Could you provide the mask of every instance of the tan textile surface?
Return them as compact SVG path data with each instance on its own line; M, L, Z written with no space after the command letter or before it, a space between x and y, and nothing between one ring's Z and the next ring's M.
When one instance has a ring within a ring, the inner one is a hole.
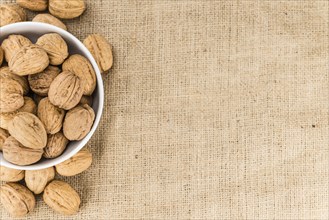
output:
M77 189L82 198L82 208L77 216L67 217L54 213L39 198L36 210L25 219L41 220L52 219L213 219L253 220L282 219L324 220L329 218L329 79L328 73L329 45L329 0L272 0L264 1L167 0L89 0L87 12L80 18L67 22L70 31L81 39L94 32L102 33L113 43L115 59L114 68L104 80L106 93L105 111L99 128L89 146L94 156L94 163L88 171L75 177L65 179ZM1 206L0 219L10 219ZM11 1L0 0L1 4Z

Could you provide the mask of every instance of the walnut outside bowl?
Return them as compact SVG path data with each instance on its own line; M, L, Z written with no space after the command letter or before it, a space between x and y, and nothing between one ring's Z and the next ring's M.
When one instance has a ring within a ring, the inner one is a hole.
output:
M87 143L91 138L98 126L100 121L103 109L104 101L104 90L102 78L100 71L93 57L86 47L74 36L68 32L55 26L48 24L36 22L22 22L8 25L0 28L0 43L11 34L18 34L23 35L27 37L34 43L42 35L49 33L57 33L64 38L68 45L70 54L78 54L82 55L88 59L91 63L95 71L97 79L97 86L94 92L93 97L93 103L92 107L95 112L95 120L91 130L85 138L80 141L70 142L65 150L62 155L56 158L52 159L43 159L38 162L34 164L25 166L21 166L10 163L3 158L2 152L0 152L0 165L10 168L22 170L36 170L43 169L54 166L70 158L82 149Z

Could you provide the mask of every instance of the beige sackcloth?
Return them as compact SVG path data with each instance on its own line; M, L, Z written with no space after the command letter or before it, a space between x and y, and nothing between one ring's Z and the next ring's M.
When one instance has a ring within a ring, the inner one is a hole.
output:
M112 43L115 60L113 68L104 79L106 96L103 117L99 127L88 147L92 151L94 158L93 165L88 171L71 178L59 178L68 181L81 195L82 202L81 209L76 216L68 217L56 213L46 206L39 196L36 209L25 218L32 220L63 219L102 220L137 219L266 220L276 219L289 220L327 220L329 216L329 13L329 0L221 0L88 0L87 10L82 17L67 22L69 31L82 40L90 33L101 33ZM5 220L10 219L1 206L0 219ZM15 1L0 0L0 4Z

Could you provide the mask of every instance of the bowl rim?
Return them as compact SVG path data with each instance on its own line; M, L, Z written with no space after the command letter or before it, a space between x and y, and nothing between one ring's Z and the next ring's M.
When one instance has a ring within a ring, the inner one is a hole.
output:
M87 56L86 58L90 61L96 74L96 80L97 84L96 89L99 93L99 100L97 108L97 112L95 112L95 119L92 127L90 131L87 136L80 140L76 147L65 155L63 154L57 157L52 159L47 159L46 163L39 163L39 161L33 164L29 165L22 166L13 164L5 160L1 159L3 156L0 157L0 165L9 168L21 170L36 170L45 169L56 165L70 158L80 151L89 141L95 132L98 126L102 116L104 105L104 87L101 73L97 64L94 58L90 52L79 39L72 34L65 30L53 25L45 23L37 22L20 22L18 23L11 24L1 27L0 28L0 39L4 31L8 37L8 35L6 32L10 32L9 34L20 34L20 27L21 29L24 25L24 29L29 28L32 30L36 28L41 29L46 29L47 32L52 33L57 33L64 38L69 39L76 45L78 49L84 52ZM13 30L18 30L14 32Z

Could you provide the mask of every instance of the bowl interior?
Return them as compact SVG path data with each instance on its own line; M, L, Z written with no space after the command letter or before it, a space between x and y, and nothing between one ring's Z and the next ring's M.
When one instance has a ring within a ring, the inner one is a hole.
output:
M22 22L8 25L0 28L0 43L11 34L19 34L24 36L30 39L34 44L40 36L49 33L57 33L61 35L65 40L69 48L70 55L75 54L80 54L87 58L91 63L96 73L97 81L97 86L93 95L93 103L92 107L95 112L95 120L93 126L91 130L88 134L83 140L79 141L70 142L65 150L62 155L56 158L52 159L43 159L36 163L31 165L24 166L20 166L10 163L3 158L2 152L0 152L0 165L6 167L15 169L28 170L33 170L44 169L49 167L54 166L70 158L85 146L90 139L94 133L99 123L102 114L104 99L104 91L102 77L99 69L93 57L85 46L78 39L68 32L59 28L55 26L43 23L33 22Z

